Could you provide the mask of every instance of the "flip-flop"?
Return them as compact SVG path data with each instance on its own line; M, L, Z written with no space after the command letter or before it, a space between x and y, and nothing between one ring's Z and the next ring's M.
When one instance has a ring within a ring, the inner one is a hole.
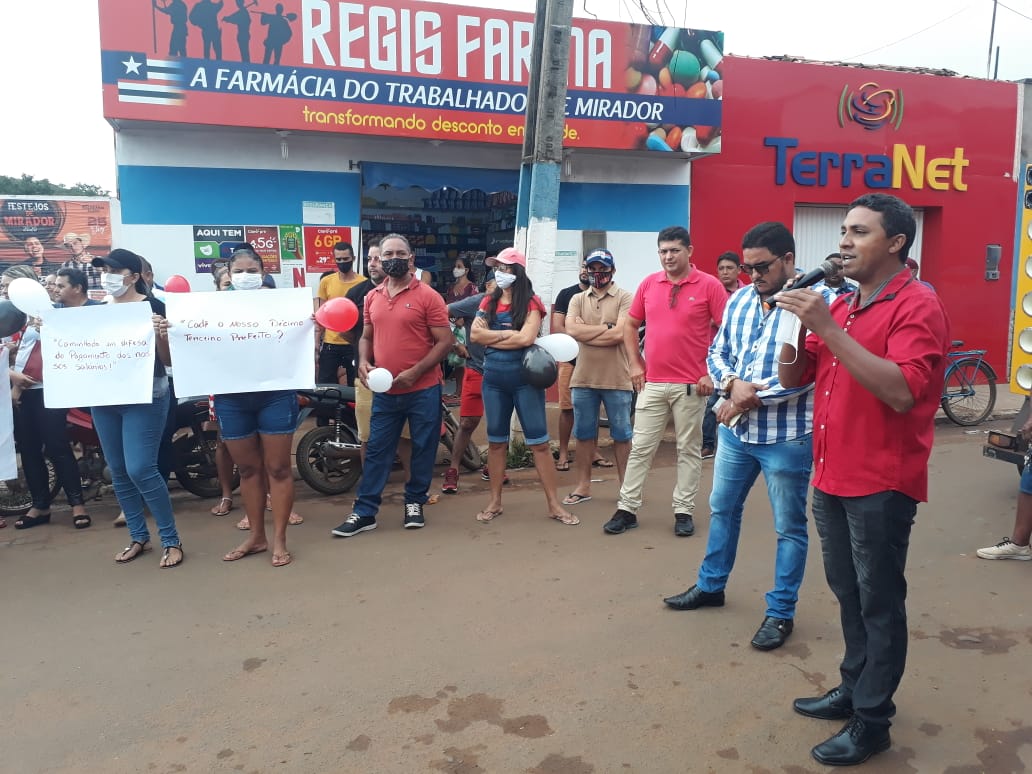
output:
M592 495L582 495L578 493L571 493L562 500L563 505L575 505L592 500Z
M570 461L568 459L562 462L556 461L555 465L555 469L561 472L570 470Z
M248 517L245 516L235 525L237 529L242 531L246 531L250 530L250 527Z
M484 523L489 522L503 514L503 509L494 510L488 509L484 509L476 515L477 521Z
M262 553L267 551L269 547L257 548L253 547L247 551L243 551L239 549L235 549L229 552L223 557L223 561L230 562L237 561L248 556Z
M292 563L292 558L291 553L287 552L282 554L273 554L271 562L272 566L277 567L282 567Z
M572 514L568 517L561 515L553 514L548 517L565 525L571 525L571 526L580 524L579 518Z
M234 508L231 497L221 497L218 506L210 511L213 516L227 516ZM225 508L222 505L227 502L229 506Z
M614 466L614 462L608 459L601 458L593 460L592 465L593 467L604 468L610 468Z
M138 541L132 541L132 543L116 556L115 561L121 564L129 563L144 554L151 551L152 547L150 542L142 543ZM140 546L139 550L127 556L125 554L133 550L134 546Z
M164 547L161 563L159 563L159 569L169 569L177 567L185 561L185 554L181 545L174 546L168 546ZM167 563L169 559L169 552L174 549L179 550L179 560L172 563Z
M304 518L295 512L292 511L288 518L288 524L293 525L298 525L304 523Z

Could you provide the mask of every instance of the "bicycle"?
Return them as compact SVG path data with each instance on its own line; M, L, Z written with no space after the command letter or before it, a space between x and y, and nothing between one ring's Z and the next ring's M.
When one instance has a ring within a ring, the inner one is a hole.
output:
M965 342L956 340L951 342L951 351L947 353L949 364L946 370L941 401L941 407L949 419L960 426L978 425L990 416L995 406L997 374L984 360L986 349L958 350Z

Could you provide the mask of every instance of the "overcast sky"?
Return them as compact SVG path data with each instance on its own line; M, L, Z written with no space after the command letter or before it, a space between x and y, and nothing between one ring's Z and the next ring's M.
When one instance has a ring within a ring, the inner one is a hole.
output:
M871 0L849 4L835 0L712 0L705 4L683 0L575 0L575 16L621 21L647 21L642 5L656 23L725 31L725 53L753 56L788 54L813 59L940 68L985 78L993 0ZM66 184L89 182L115 191L112 131L102 117L97 0L55 0L23 2L4 0L0 4L0 28L10 33L0 50L0 103L6 108L0 129L4 142L0 160L0 175L28 174ZM1001 47L999 77L1010 81L1032 76L1032 0L1008 0L998 6L995 43ZM532 13L535 0L465 0L458 5L489 7L510 6Z

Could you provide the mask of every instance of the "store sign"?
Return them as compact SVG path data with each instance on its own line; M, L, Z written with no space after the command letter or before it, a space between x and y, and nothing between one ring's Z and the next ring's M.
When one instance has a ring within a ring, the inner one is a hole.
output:
M838 104L838 122L840 127L845 127L848 122L852 122L870 131L876 130L888 125L898 130L903 120L904 101L902 89L884 88L873 82L866 82L854 91L847 85L843 87Z
M110 251L112 240L110 205L107 200L80 200L43 197L0 198L0 270L21 264L28 265L41 272L53 270L73 257L72 248L82 243L85 252L93 256L104 256Z
M194 225L193 229L195 274L211 274L213 263L217 261L228 261L234 247L245 241L243 226Z
M965 168L970 164L963 147L955 147L952 156L930 157L924 144L912 147L902 144L894 144L891 156L882 154L841 153L832 151L794 150L801 144L797 138L765 137L763 143L774 150L775 185L783 186L790 180L794 185L823 187L833 185L848 188L854 185L875 189L922 189L966 191L968 187L963 177Z
M305 267L308 272L318 273L336 270L336 264L334 260L333 247L339 242L352 243L352 231L351 227L333 226L304 226L304 245Z
M210 0L196 0L188 11L183 0L149 3L136 0L99 0L105 113L106 118L254 127L513 144L522 143L534 27L532 14L405 0L385 4L320 0L283 0L272 12L243 5L234 11ZM564 145L570 147L715 153L722 114L722 32L576 19L572 25Z

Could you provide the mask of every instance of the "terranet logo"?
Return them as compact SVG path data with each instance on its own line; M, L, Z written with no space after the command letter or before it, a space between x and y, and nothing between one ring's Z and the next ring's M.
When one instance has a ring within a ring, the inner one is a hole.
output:
M890 123L898 131L903 118L903 93L901 89L880 88L874 81L863 84L854 94L848 86L844 86L839 100L838 111L838 124L843 128L848 120L854 122L872 132Z

